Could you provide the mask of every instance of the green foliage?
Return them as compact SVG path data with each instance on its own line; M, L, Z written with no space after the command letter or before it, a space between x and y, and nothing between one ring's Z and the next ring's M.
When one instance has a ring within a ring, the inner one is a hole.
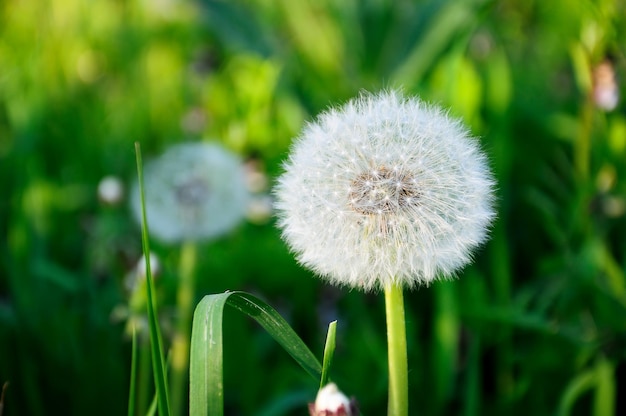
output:
M244 292L225 292L221 294L207 295L201 300L194 313L190 359L190 414L195 416L210 415L220 416L224 415L223 402L224 398L223 367L223 322L224 306L228 305L257 321L294 359L305 371L316 378L322 377L322 366L314 355L283 318L270 306L259 298Z
M498 219L489 242L476 256L476 264L463 271L458 279L405 293L411 408L425 415L624 414L626 373L626 132L624 73L626 69L626 7L623 1L602 0L424 1L237 0L157 1L45 0L0 2L0 193L0 384L9 381L3 401L4 415L106 415L127 413L132 350L130 328L137 328L135 414L145 414L153 395L144 285L129 285L142 252L140 226L133 222L126 203L107 204L97 198L97 184L105 175L117 175L127 186L135 176L134 142L139 141L147 158L157 155L169 145L186 140L219 140L268 175L269 185L257 192L266 195L292 140L304 123L329 105L341 103L362 90L396 87L449 107L479 136L498 176ZM387 393L384 307L381 297L330 288L294 263L272 222L255 219L220 240L198 245L196 304L206 294L238 289L262 295L320 358L328 322L339 320L331 377L346 394L355 396L366 414L385 414ZM235 314L224 318L224 404L226 413L251 415L304 414L318 387L258 326ZM151 242L162 266L154 284L165 351L169 350L175 317L179 249ZM621 100L613 111L602 109L594 99L600 63L607 61L614 72Z

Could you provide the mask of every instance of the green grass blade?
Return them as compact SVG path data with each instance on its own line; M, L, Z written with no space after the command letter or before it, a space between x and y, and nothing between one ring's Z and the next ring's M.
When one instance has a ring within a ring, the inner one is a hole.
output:
M243 292L230 292L227 305L231 306L256 320L296 361L305 370L313 377L317 379L321 376L321 364L315 356L278 312L262 300L250 294Z
M321 377L321 365L314 355L283 318L268 304L252 295L242 292L227 292L223 293L205 296L197 306L194 315L191 342L190 367L190 416L223 416L223 334L222 327L224 308L226 304L253 318L311 375L315 378Z
M222 334L223 308L228 298L227 294L206 296L197 306L193 318L190 354L190 416L208 415L223 416L223 349Z
M137 371L138 364L137 355L138 348L137 343L136 331L134 325L132 330L131 355L131 369L130 380L129 393L128 412L128 416L135 416L136 387Z
M155 394L148 410L146 414L146 416L154 416L156 413L158 401L158 395Z
M595 367L596 387L594 396L593 413L594 416L609 416L617 414L615 407L616 388L614 374L614 365L601 355L597 360Z
M593 370L589 370L580 374L570 382L561 398L558 413L559 416L569 416L571 413L575 403L585 392L593 388L596 375Z
M154 295L154 289L150 264L150 251L146 213L143 174L143 168L140 145L138 142L135 142L136 158L137 162L138 176L142 213L142 241L144 256L146 264L146 277L147 303L149 327L152 360L154 377L158 402L158 414L164 416L169 416L169 402L167 386L168 386L165 368L162 341L158 324L157 305Z
M337 320L330 322L328 330L325 344L323 362L322 372L320 380L320 389L328 383L330 366L334 355L336 335Z

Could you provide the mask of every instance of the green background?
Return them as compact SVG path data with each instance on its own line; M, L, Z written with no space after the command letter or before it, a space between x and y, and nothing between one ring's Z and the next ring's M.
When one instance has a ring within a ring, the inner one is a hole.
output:
M425 415L610 415L626 413L626 108L622 100L612 112L599 108L594 99L594 69L603 61L615 70L615 86L624 96L626 73L626 7L623 1L517 0L513 1L257 0L221 1L145 0L26 0L0 2L0 383L8 381L3 415L125 415L130 374L130 342L125 316L141 319L142 309L132 303L123 283L141 254L140 232L125 202L111 207L98 201L97 185L104 176L116 175L128 186L136 176L134 141L139 141L147 159L182 141L217 140L245 159L256 158L273 184L291 142L305 122L329 106L341 104L361 91L397 87L447 107L479 136L497 177L498 217L489 242L476 253L476 262L453 280L406 292L411 413ZM331 376L345 393L356 397L367 416L386 413L386 347L383 296L330 287L298 266L280 238L273 220L262 223L245 222L226 237L199 245L198 295L242 289L262 297L280 312L320 358L328 321L338 319L337 346ZM317 385L255 323L231 311L225 322L225 402L228 415L306 415L306 403L314 398ZM157 284L165 339L173 320L179 248L152 243L163 267Z

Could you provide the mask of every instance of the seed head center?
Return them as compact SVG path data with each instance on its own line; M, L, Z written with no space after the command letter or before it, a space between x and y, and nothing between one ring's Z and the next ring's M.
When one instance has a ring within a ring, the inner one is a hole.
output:
M383 166L371 171L360 174L352 181L349 194L349 203L352 209L359 213L367 215L376 215L394 213L418 204L420 195L420 191L416 179L409 173L395 169L391 170Z
M209 186L204 179L192 177L176 185L175 190L175 194L178 201L182 206L192 207L201 205L208 199L210 192Z

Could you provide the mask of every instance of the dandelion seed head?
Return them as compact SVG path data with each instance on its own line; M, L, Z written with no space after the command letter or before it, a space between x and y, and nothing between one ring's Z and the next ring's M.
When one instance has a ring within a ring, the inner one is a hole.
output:
M307 126L296 140L275 191L276 205L283 237L300 262L332 283L367 290L378 290L391 283L409 287L429 283L438 278L452 276L471 260L472 251L486 240L489 226L495 216L493 205L494 180L477 142L462 124L437 107L428 105L416 98L405 98L398 92L391 91L377 94L364 94L341 107L328 110Z
M237 157L216 143L182 143L169 148L162 156L147 163L144 169L146 208L149 230L155 237L167 243L173 243L188 240L200 240L214 238L227 232L243 219L247 209L248 195L243 167ZM135 183L132 193L131 206L137 220L141 219L141 205L138 184Z

